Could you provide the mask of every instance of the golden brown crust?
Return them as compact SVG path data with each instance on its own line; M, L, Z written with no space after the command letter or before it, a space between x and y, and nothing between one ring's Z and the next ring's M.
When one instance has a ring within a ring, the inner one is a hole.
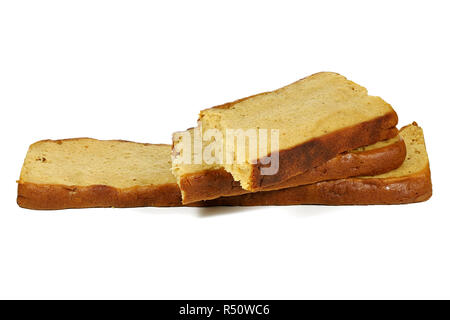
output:
M88 186L72 186L25 183L19 181L17 202L20 207L39 210L51 210L77 208L114 207L122 208L129 207L145 207L149 206L162 207L181 206L181 194L176 183L157 186L141 186L124 189L120 189L109 186L100 185Z
M261 187L259 191L267 191L276 190L314 183L319 181L339 179L350 177L368 175L375 175L388 172L399 167L403 162L406 156L406 148L403 140L400 140L395 143L381 148L356 153L354 152L343 153L314 168L274 185ZM251 192L241 188L240 183L235 181L231 174L222 169L218 169L186 175L181 178L179 184L183 194L183 204L204 200L209 200L224 196L234 196Z
M403 177L395 178L352 178L320 182L308 185L274 191L251 193L238 196L220 198L202 202L202 206L251 206L274 205L294 205L307 204L330 205L365 205L388 204L402 204L420 202L425 201L431 197L432 193L432 188L430 170L428 165L426 168L415 174Z

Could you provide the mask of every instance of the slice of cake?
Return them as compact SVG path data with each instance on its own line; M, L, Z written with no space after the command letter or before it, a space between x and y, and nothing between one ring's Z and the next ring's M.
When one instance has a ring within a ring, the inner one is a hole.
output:
M341 153L396 136L397 115L390 105L379 97L369 96L366 89L338 74L329 72L322 72L310 76L277 90L260 94L201 111L199 121L203 135L207 136L214 132L219 134L224 138L223 162L218 164L232 175L233 179L239 182L243 189L251 191L259 191L268 186L277 184L322 164ZM244 148L240 149L234 136L237 132L244 135ZM251 145L256 138L259 152L253 152ZM266 132L268 137L263 142L259 135Z
M406 155L406 148L403 140L398 134L396 137L365 147L342 153L322 164L316 167L276 184L261 188L261 191L267 191L276 190L308 184L326 180L331 180L364 175L374 175L384 173L397 168L403 163ZM219 165L203 161L199 164L196 163L197 149L193 143L196 132L198 134L198 128L186 130L186 132L175 133L174 138L172 171L176 178L181 191L183 204L204 200L214 199L223 196L232 196L251 192L242 188L239 182L235 181L232 175ZM192 144L187 150L183 150L184 139ZM180 161L186 157L180 152L190 152L188 161Z
M181 196L175 178L170 172L171 162L169 145L144 144L122 141L104 141L86 138L78 139L40 141L30 146L23 166L18 184L18 194L17 201L19 206L32 209L55 209L101 207L177 206L181 204Z
M273 191L252 193L231 197L225 197L205 202L203 205L214 206L246 206L279 205L317 204L328 205L360 205L383 204L404 204L425 201L431 197L432 193L431 177L428 158L422 129L414 123L401 129L400 134L405 142L407 150L406 159L400 167L384 174L320 182L313 184Z

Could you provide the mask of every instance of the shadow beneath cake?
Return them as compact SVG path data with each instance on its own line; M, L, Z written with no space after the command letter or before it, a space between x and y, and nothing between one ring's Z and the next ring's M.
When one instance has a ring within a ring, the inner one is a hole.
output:
M285 212L286 212L297 217L302 218L307 218L314 217L320 215L330 214L334 214L339 211L346 207L344 206L319 205L293 205L291 206L284 206Z
M253 211L261 210L262 209L272 211L278 211L272 214L287 214L294 215L300 218L307 218L320 215L327 214L332 214L337 212L335 211L343 210L342 206L313 205L290 205L288 206L222 206L200 207L197 208L196 213L201 217L212 217L221 215L234 214Z
M260 209L260 207L256 206L252 207L248 206L249 207L229 206L212 206L210 207L198 207L196 211L199 217L204 218L217 216L221 215L234 214L246 212L253 211Z

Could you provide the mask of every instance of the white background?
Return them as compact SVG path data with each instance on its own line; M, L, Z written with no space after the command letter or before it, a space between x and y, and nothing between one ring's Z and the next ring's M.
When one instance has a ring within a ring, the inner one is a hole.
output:
M449 117L449 7L447 1L309 1L304 3L279 1L178 1L2 1L0 5L0 99L2 139L0 193L0 298L265 298L450 298L450 246L448 121ZM416 120L423 128L430 157L434 191L432 199L426 203L398 206L344 207L303 206L230 209L173 208L99 209L40 212L21 209L16 205L16 181L29 144L41 139L86 136L103 139L118 138L143 142L170 143L171 132L194 126L199 110L253 94L277 88L318 71L336 71L367 87L372 95L380 95L397 110L401 126Z

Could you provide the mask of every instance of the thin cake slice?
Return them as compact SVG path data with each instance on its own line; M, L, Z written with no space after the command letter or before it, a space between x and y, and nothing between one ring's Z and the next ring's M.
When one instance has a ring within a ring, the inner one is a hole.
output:
M238 157L233 150L227 150L229 158L235 161L223 162L222 167L233 176L234 181L239 181L243 189L251 191L259 191L268 186L277 184L322 164L341 153L396 136L397 115L390 105L379 97L369 96L366 89L338 74L329 72L315 74L275 91L260 94L201 111L199 118L199 124L204 132L217 129L225 137L229 129L246 131L252 129L278 130L279 136L278 149L274 151L279 153L279 169L276 174L265 175L260 171L267 166L263 161L271 155L270 149L264 154L258 154L257 158L246 152L243 161L237 161ZM231 145L235 142L226 142Z
M181 205L181 196L175 178L170 172L171 162L169 145L160 145L144 144L122 141L103 141L86 138L78 139L40 141L30 146L20 176L17 201L20 207L35 209L54 209L104 207L174 206Z
M213 206L245 206L278 205L316 204L329 205L359 205L382 204L404 204L425 201L431 197L432 193L431 177L428 158L422 129L414 123L401 129L400 134L406 143L407 153L405 161L400 167L387 173L378 175L319 182L318 183L275 191L253 193L231 197L225 197L205 202L204 205Z
M356 176L381 174L397 168L403 163L406 155L406 147L400 135L388 140L340 154L323 164L274 185L260 188L264 191L276 190L314 183L319 181L339 179ZM174 157L172 165L172 171L176 178L181 191L183 204L187 204L198 201L215 199L224 196L232 196L250 193L241 187L239 182L235 181L232 175L217 164L209 164L205 162L195 165L195 149L192 143L195 129L190 129L186 132L175 134L173 152L183 152L181 145L186 137L190 137L191 147L190 164L177 161L180 157Z

